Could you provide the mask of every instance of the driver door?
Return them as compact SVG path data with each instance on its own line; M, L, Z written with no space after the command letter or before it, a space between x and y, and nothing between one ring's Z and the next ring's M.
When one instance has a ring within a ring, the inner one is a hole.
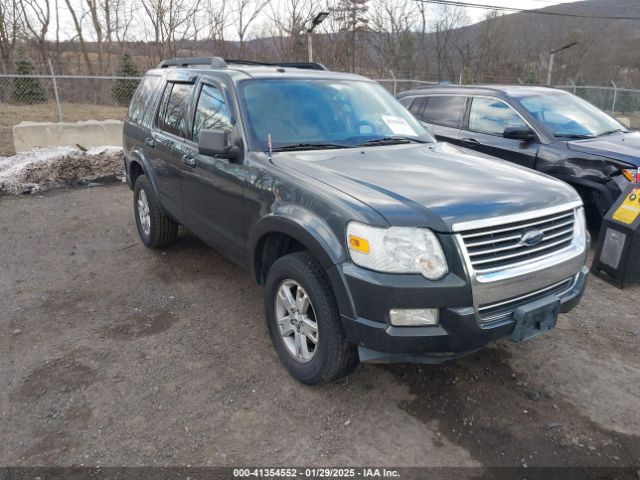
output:
M462 146L530 168L534 168L537 155L540 146L539 139L525 141L503 138L503 132L506 127L521 127L528 126L522 117L510 106L501 99L490 97L472 97L468 115L459 136L459 141Z
M183 185L184 208L187 228L198 236L230 257L242 262L244 254L243 201L246 176L246 167L241 163L211 156L200 155L198 151L199 132L203 130L218 130L229 132L233 131L233 122L222 85L208 79L197 86L196 98L191 132L188 139L183 145L182 160L186 167Z

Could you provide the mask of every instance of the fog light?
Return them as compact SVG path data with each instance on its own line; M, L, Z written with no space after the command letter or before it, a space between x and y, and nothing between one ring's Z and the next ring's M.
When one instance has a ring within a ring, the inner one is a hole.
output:
M397 326L429 326L438 325L439 319L439 309L390 309L390 320L392 325Z

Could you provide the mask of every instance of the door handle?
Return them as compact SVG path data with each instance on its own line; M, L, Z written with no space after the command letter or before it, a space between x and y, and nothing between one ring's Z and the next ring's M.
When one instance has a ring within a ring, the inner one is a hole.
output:
M144 140L145 145L151 148L154 148L155 146L155 140L152 138L145 138L145 142Z
M182 161L184 164L193 168L196 167L196 163L197 163L195 158L189 155L183 155L182 160Z
M462 138L461 141L465 143L480 145L480 142L477 140L473 138Z

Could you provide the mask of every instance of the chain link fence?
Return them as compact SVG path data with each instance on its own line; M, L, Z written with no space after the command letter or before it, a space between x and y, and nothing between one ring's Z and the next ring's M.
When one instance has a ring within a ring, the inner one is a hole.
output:
M141 78L135 77L77 76L60 76L38 75L21 76L17 75L0 75L0 156L14 154L13 145L12 126L23 121L46 122L72 122L86 120L124 119L130 99Z
M10 75L0 75L0 103L3 107L3 111L10 109L27 112L33 111L32 118L25 118L21 120L46 121L68 121L113 118L108 115L113 115L121 119L125 113L132 95L141 79L137 77L118 77L58 76L54 77L43 75L22 76Z
M46 122L72 122L82 120L124 119L130 99L140 79L139 77L132 77L49 75L0 75L0 156L13 154L12 126L23 121ZM640 90L620 88L614 84L610 86L594 86L580 85L571 83L555 87L569 91L587 100L601 109L613 114L630 127L640 129ZM385 78L376 80L395 95L405 90L438 84L432 81L402 78Z

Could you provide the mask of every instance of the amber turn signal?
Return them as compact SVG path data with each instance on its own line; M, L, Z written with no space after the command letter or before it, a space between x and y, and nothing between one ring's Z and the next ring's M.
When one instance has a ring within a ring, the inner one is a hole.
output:
M366 239L353 235L349 235L349 245L350 249L363 253L368 254L369 252L369 243Z

